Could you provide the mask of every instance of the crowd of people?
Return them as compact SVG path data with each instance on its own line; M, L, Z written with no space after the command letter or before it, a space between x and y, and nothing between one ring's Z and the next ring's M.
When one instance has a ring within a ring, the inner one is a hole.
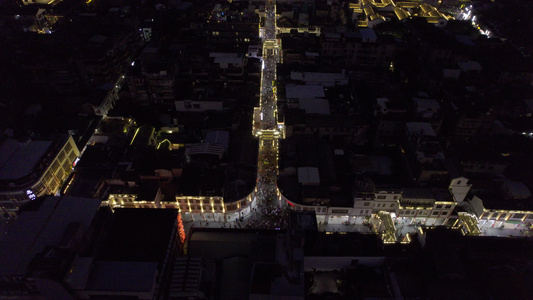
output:
M267 229L282 229L287 228L287 211L282 209L279 207L274 208L270 207L257 207L253 212L251 216L247 219L247 223L244 228Z
M269 39L275 38L275 1L268 1L267 4L265 11L266 11L267 19L265 23L266 31L265 29L266 38Z
M267 68L263 72L263 81L261 95L261 113L263 114L262 125L262 129L275 129L275 116L274 116L276 108L276 98L274 94L274 90L271 82L275 79L275 70L271 70L275 68L275 61L273 61L273 58L267 58L265 61Z
M271 229L277 229L286 228L287 224L287 211L281 208L278 202L275 185L269 185L259 184L256 196L256 204L254 208L253 207L249 218L247 218L246 228Z
M274 180L277 175L277 155L275 151L270 151L262 151L259 156L260 164L259 172L258 177L258 182L265 184L274 184L275 182Z
M260 164L258 172L258 178L256 198L255 197L256 205L252 210L250 215L246 220L245 228L272 229L279 229L287 227L287 211L282 209L277 198L277 193L275 181L277 174L277 141L264 140L262 144L262 148L259 155L259 160ZM273 83L276 79L276 71L277 57L274 49L268 49L267 53L263 59L265 66L262 76L261 102L262 124L262 129L275 129L276 124L275 120L276 102L276 97L274 91ZM269 1L267 7L267 18L265 32L267 39L274 39L276 34L275 21L275 1Z

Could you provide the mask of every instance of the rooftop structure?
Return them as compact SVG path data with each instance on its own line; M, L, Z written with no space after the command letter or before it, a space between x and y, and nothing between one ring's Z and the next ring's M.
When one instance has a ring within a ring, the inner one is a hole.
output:
M7 139L0 147L0 199L0 206L3 212L2 217L7 218L13 217L20 206L35 199L40 196L48 194L53 194L57 192L61 186L62 182L68 177L76 160L80 154L72 137L61 136L51 140L38 140L34 141L28 138L22 143L12 139Z
M433 129L430 125L429 123L423 122L407 122L406 125L407 132L409 136L418 137L427 136L431 136L435 137L436 135Z
M49 141L33 141L29 138L24 143L13 139L6 140L0 147L0 180L12 180L19 179L27 175L36 167L39 162L48 151L53 142Z
M17 220L3 227L4 235L0 244L0 273L3 276L23 276L27 273L29 265L33 257L48 246L65 246L59 243L66 238L67 230L71 224L77 224L82 233L90 227L96 214L100 207L101 201L96 199L68 197L47 197L39 199L39 203L32 204L34 208L30 208L20 213ZM72 236L69 238L76 238Z
M348 83L348 79L344 73L332 73L310 72L300 72L292 71L290 74L290 79L296 81L300 81L307 85L320 85L326 87L330 87L338 85L345 85Z
M286 99L305 99L322 98L325 96L324 91L324 87L321 85L314 84L316 85L307 84L309 85L297 85L289 84L285 86L286 90Z

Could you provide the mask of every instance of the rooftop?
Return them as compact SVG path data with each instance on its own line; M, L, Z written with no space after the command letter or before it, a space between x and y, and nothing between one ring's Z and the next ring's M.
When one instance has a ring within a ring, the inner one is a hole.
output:
M330 115L330 108L329 101L326 99L320 99L315 98L311 99L300 99L299 102L299 108L304 110L306 114L311 114Z
M121 209L115 209L113 228L109 234L109 238L104 244L102 253L99 259L106 261L141 262L162 262L168 248L175 221L177 217L177 210L169 209L162 210L158 209L125 208Z
M95 291L133 292L145 292L149 293L155 286L155 282L157 274L158 262L105 261L96 261L90 273L90 277L84 290Z
M68 225L74 222L79 223L85 228L89 228L92 221L100 207L101 200L95 199L68 197L47 197L35 200L43 203L32 202L39 206L34 210L21 212L18 219L4 227L5 234L2 238L0 245L0 274L7 275L20 275L26 273L26 269L31 260L36 254L41 252L46 246L57 245L59 244Z
M320 85L302 85L288 84L285 86L286 92L286 99L303 99L324 98L325 96L324 91L324 87Z
M290 79L297 81L302 81L307 84L316 84L324 86L333 86L339 84L347 84L348 78L342 73L334 73L312 72L298 72L292 71L290 74Z
M429 123L421 122L407 122L406 125L408 131L410 135L432 136L436 136L436 135L433 129Z
M26 142L21 142L14 139L7 139L0 147L0 179L14 180L28 175L35 167L46 153L52 144L52 141L33 141L29 138Z
M274 242L279 231L269 230L262 231L241 229L242 230L222 229L215 229L209 228L201 229L195 228L190 234L188 251L191 257L201 257L204 259L218 259L235 256L252 257L252 256L265 262L274 262L276 258L276 244Z

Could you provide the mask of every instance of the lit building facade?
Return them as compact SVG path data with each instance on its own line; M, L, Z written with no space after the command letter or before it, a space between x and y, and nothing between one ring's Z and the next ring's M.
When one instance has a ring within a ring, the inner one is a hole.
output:
M381 190L368 193L361 193L354 196L353 207L338 207L322 205L304 205L293 202L278 192L278 196L282 199L282 206L288 206L290 210L315 211L318 223L325 224L342 224L346 225L360 223L364 220L386 212L394 220L401 219L430 226L445 224L451 216L459 201L462 201L470 189L471 185L465 177L452 180L447 190L432 191L425 189ZM108 200L104 204L116 207L158 208L179 209L182 221L212 221L216 222L233 221L237 218L246 216L254 210L256 191L237 201L225 203L222 196L176 196L176 202L159 201L137 201L137 194L110 194Z
M247 216L253 209L253 200L255 196L255 191L243 198L236 201L225 203L222 196L176 196L176 202L163 201L159 190L158 195L154 201L142 200L138 200L138 193L110 193L107 200L103 202L103 205L108 205L114 208L130 208L179 209L183 221L214 221L218 222L225 221L233 221L237 218Z
M40 196L58 193L64 182L73 170L73 166L78 158L80 153L72 137L68 136L67 138L59 138L53 141L45 140L33 140L29 139L23 142L13 139L7 139L0 147L1 164L0 165L0 207L1 211L0 218L10 218L14 217L20 206L33 200Z
M354 197L353 206L349 207L337 207L318 205L303 205L295 203L282 196L283 202L288 204L291 209L307 211L315 211L318 223L329 224L355 224L359 219L359 223L363 220L379 214L383 212L389 213L393 220L400 218L411 220L409 222L424 224L429 226L445 224L450 217L457 204L456 198L462 199L471 186L466 178L453 179L448 190L432 191L428 189L406 189L394 191L388 190L381 190L373 192L356 194Z

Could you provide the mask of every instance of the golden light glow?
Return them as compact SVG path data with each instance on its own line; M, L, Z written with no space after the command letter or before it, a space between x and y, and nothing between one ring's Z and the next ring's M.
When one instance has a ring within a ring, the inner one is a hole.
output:
M132 145L140 129L140 127L136 129L134 136L131 141L130 144L131 145ZM88 0L91 1L93 0Z

